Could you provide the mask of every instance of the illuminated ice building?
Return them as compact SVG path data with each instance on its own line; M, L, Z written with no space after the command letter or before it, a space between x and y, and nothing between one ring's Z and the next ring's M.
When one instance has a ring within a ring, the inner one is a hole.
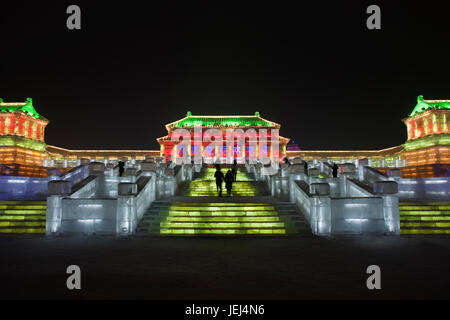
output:
M411 113L409 117L403 120L407 127L408 139L404 146L402 157L406 160L407 168L403 169L403 177L437 177L450 176L450 133L449 129L450 125L450 100L424 100L422 96L418 96L417 105Z
M213 159L219 160L223 163L227 163L227 157L231 157L241 163L246 159L263 155L269 158L273 158L274 154L272 148L272 138L273 130L280 130L280 125L274 122L262 118L257 111L254 115L232 116L221 116L193 115L188 111L186 117L166 125L167 135L157 139L161 147L161 154L167 162L168 158L178 157L182 158L186 151L192 158L199 154L203 157L210 157ZM279 160L286 155L286 146L290 139L277 135L278 142L276 146L280 149L276 152ZM190 147L180 146L178 137L181 135L190 139ZM232 144L227 145L227 140L230 136L233 140ZM262 139L266 142L262 144L258 142ZM220 141L213 146L212 141ZM238 143L241 138L243 143Z
M27 176L46 177L47 173L43 165L44 160L47 159L46 146L44 139L45 129L49 121L37 113L33 106L32 99L28 97L25 102L15 102L9 103L0 98L0 161L1 167L0 171L2 175Z
M306 232L322 236L346 234L450 234L450 154L449 114L450 100L425 100L419 95L417 105L405 120L409 138L404 144L379 150L304 150L280 135L280 124L265 119L257 112L251 115L194 115L189 111L184 118L166 125L167 135L157 139L161 150L73 150L45 144L44 133L49 121L37 112L30 97L24 102L0 102L0 233L45 233L49 235L72 234L100 234L131 235L136 234L183 235L285 235ZM224 202L214 184L214 165L218 162L230 164L235 158L239 165L230 200ZM212 162L192 163L180 162L186 155L208 157ZM262 155L273 160L275 170L266 163L245 161ZM118 165L119 160L126 164L122 175ZM290 164L282 162L284 156L290 160Z
M0 99L0 162L2 175L41 177L46 177L49 169L58 169L60 173L79 165L82 159L106 163L116 162L120 159L128 161L141 161L148 157L162 157L164 162L173 157L182 157L186 151L193 157L199 153L204 156L211 156L226 162L227 150L236 160L262 154L272 156L271 129L281 129L279 124L264 118L257 112L253 115L226 115L222 116L194 115L188 112L186 117L166 125L167 135L156 140L160 145L160 150L74 150L46 144L44 139L45 129L49 121L37 112L33 106L32 99L28 98L25 102L5 102ZM392 168L400 168L404 178L425 177L440 177L448 175L450 159L449 108L450 100L425 100L419 95L417 104L408 118L403 120L407 127L408 139L405 144L380 150L305 150L288 146L290 139L279 136L278 155L280 159L286 156L290 158L300 157L308 161L318 161L325 159L339 163L356 163L362 159L367 159L368 165L386 173ZM180 139L172 136L176 128L188 132L192 147L181 146ZM223 145L211 144L217 137L213 138L206 133L210 128L220 133ZM226 145L227 130L231 130L235 133L233 145ZM194 131L195 125L201 128L202 140L197 140ZM260 136L263 132L266 141L260 149ZM241 148L239 138L245 138L245 147Z

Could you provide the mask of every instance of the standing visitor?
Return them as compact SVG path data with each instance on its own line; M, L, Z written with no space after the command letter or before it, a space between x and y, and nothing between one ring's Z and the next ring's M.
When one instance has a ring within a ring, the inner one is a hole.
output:
M308 165L306 160L304 160L304 172L307 176L308 172Z
M232 186L234 179L234 175L232 171L233 170L228 170L228 171L225 176L225 182L227 191L227 195L230 196L231 196Z
M121 161L120 160L118 164L119 168L119 175L121 178L124 172L124 164L125 166L124 162Z
M220 165L216 165L216 171L214 177L215 177L217 190L219 193L219 197L223 196L222 195L222 184L224 179L224 175L221 171L220 169Z
M332 169L333 174L333 178L337 178L338 174L339 167L338 166L336 163L334 163Z
M237 166L237 162L235 159L232 166L232 175L233 181L236 181L237 177L237 170L238 170Z

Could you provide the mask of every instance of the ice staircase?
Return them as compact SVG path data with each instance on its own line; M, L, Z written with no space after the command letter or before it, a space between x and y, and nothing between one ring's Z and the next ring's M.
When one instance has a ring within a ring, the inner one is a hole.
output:
M157 201L153 203L151 207L145 214L139 224L137 230L137 235L212 235L216 236L223 235L268 235L311 234L309 226L305 219L298 211L294 205L289 203L247 203L225 202L181 203L177 202L173 203Z
M46 201L0 201L0 234L45 234L46 224Z
M204 168L201 172L192 182L181 185L178 191L178 195L195 197L199 196L203 197L208 196L218 196L218 193L214 176L216 169L214 168ZM231 196L264 196L268 195L268 191L262 181L254 181L251 174L247 173L244 168L240 168L237 173L236 180L233 184ZM225 182L222 185L222 195L226 196ZM221 170L225 175L228 169L225 168Z
M450 234L450 202L399 202L400 224L400 232L402 235L413 234Z
M232 196L227 198L224 182L222 198L218 197L214 176L216 168L205 168L195 175L194 180L181 186L178 191L179 201L155 201L144 215L139 224L137 230L137 235L167 235L190 236L200 235L209 236L258 235L268 235L311 234L309 226L305 219L294 205L289 203L268 203L268 192L263 182L254 181L252 175L246 172L245 168L240 168L237 174L237 181L233 183ZM226 173L229 169L223 168L221 172Z

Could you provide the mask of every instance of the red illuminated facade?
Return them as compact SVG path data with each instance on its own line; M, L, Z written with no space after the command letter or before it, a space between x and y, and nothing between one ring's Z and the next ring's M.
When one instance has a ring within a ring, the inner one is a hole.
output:
M199 154L205 157L209 157L222 158L223 163L226 163L226 158L232 155L234 159L242 160L263 155L267 157L273 157L275 154L272 149L272 138L273 130L280 130L280 125L274 122L266 120L260 116L257 111L254 115L242 116L195 116L188 112L185 118L166 125L168 135L157 139L160 146L161 155L167 160L172 159L173 155L177 158L182 158L186 151L192 158ZM280 159L286 155L286 145L290 142L288 138L277 136L279 138L278 151L278 156ZM177 129L181 129L182 136L189 137L191 146L187 147L179 142L182 140L179 134L175 133ZM213 139L207 129L215 129L216 134ZM220 145L211 145L213 141L219 141L222 139ZM232 144L228 138L230 134L231 131L233 135ZM202 129L198 132L193 128L200 128ZM215 139L220 135L220 140ZM232 150L227 151L231 146ZM242 144L244 147L242 151Z
M408 139L404 146L403 158L406 160L408 166L402 170L404 178L431 177L437 177L450 176L450 134L449 129L450 125L449 121L450 117L450 100L424 100L422 96L419 96L416 106L410 116L403 120L407 128Z

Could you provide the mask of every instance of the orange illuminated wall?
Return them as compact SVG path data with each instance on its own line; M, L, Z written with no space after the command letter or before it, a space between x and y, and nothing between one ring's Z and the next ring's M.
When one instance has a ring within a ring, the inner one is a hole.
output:
M404 146L404 150L402 157L407 161L407 167L402 170L402 174L404 178L427 177L436 177L449 176L450 152L450 136L449 132L450 106L450 100L425 100L419 95L417 104L410 116L403 120L407 128L408 139Z
M31 97L24 102L5 102L0 98L0 160L1 170L0 174L6 174L24 176L36 176L40 177L46 174L46 168L43 168L43 160L47 158L46 147L44 140L45 130L48 120L37 113L33 106Z

